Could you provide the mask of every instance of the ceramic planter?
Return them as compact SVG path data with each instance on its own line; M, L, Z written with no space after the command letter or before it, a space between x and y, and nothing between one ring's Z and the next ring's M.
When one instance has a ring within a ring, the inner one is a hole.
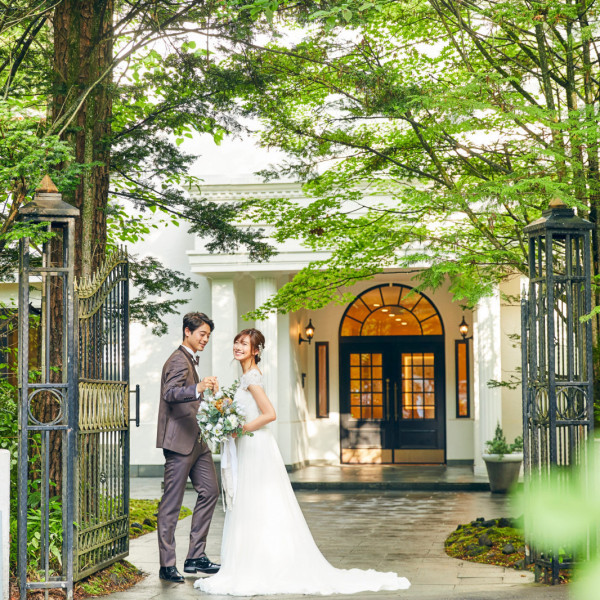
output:
M490 485L490 489L492 493L505 493L517 483L523 457L523 453L514 453L501 455L495 454L487 454L483 453L482 457L485 462L488 474Z

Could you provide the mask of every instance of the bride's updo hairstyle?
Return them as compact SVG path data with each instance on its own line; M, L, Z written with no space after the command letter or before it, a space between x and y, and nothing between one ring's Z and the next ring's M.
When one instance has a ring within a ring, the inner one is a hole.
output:
M252 352L258 350L258 352L255 356L255 361L257 365L261 361L260 355L264 349L265 345L265 338L263 334L258 330L253 328L248 328L250 329L245 329L239 332L234 339L234 343L242 338L247 336L249 338Z

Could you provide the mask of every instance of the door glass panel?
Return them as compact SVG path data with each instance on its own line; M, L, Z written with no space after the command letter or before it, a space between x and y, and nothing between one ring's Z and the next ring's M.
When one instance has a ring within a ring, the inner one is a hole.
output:
M353 419L383 419L383 392L382 366L373 368L373 364L382 365L382 353L377 353L350 354L350 371L351 375L350 386L350 412Z
M433 353L403 353L401 357L402 373L403 377L402 386L402 418L406 420L435 419L435 384L433 376Z

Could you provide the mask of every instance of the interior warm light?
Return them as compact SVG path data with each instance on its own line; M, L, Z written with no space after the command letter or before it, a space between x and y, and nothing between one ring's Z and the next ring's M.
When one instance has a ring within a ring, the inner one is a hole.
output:
M384 308L383 310L382 308L382 312L389 312L389 309Z
M372 306L377 307L378 307L382 306L378 303L374 303L374 305Z

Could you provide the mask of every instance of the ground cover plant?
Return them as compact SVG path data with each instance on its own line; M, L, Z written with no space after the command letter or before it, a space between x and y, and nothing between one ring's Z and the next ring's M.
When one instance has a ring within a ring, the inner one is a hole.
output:
M487 520L481 517L467 524L459 524L454 532L448 536L445 542L445 551L450 557L468 561L534 571L534 565L525 565L525 544L523 528L523 519L498 518ZM561 583L569 582L569 574L563 571L560 576Z
M522 522L506 518L501 518L487 520L481 517L471 522L458 525L457 529L446 539L445 544L446 553L452 557L471 561L517 568L523 568L525 547Z
M75 600L89 597L105 595L130 588L144 578L143 572L126 560L122 560L76 583L74 591ZM158 499L130 499L130 539L134 539L152 531L156 530L156 517L159 501ZM18 600L19 596L15 575L15 567L14 563L11 567L11 579L10 600ZM56 600L65 598L65 594L58 590L53 590L49 595L50 600ZM186 507L182 507L180 512L179 519L183 519L191 514L191 510ZM37 600L43 598L43 591L30 593L29 597Z

